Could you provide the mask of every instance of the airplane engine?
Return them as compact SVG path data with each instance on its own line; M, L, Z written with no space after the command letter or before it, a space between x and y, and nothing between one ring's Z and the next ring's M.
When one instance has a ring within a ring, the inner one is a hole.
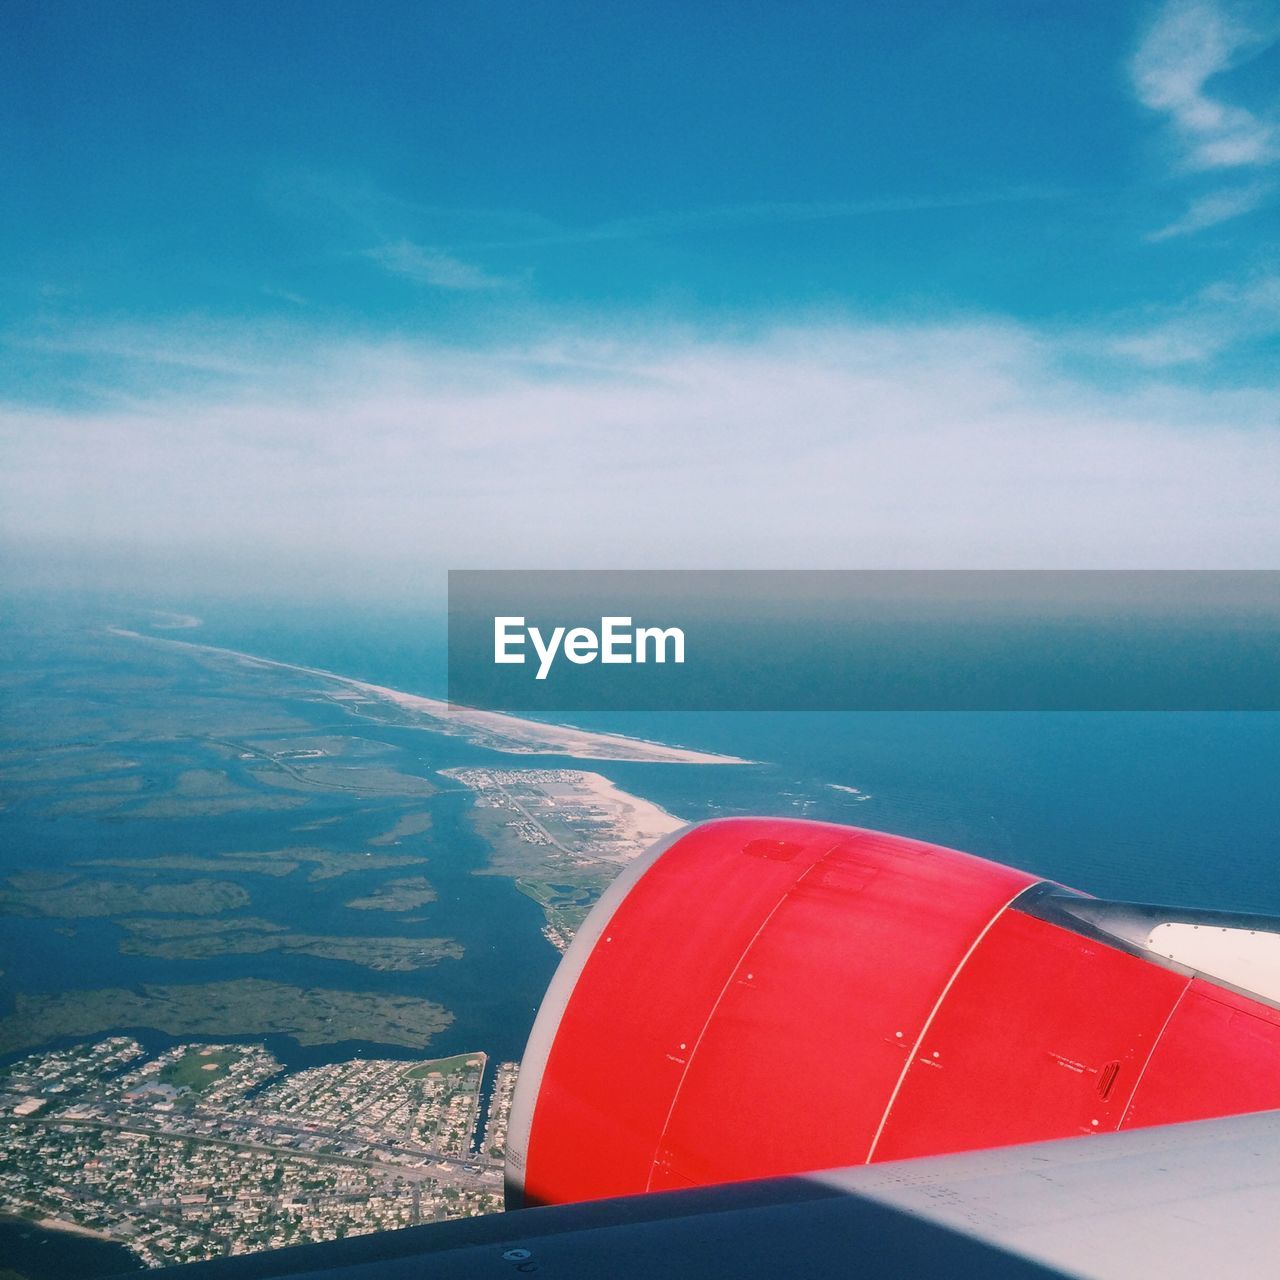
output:
M1125 1129L1280 1106L1280 935L1273 919L1108 902L964 853L873 831L795 820L724 819L687 828L631 864L606 892L572 943L543 1002L523 1063L508 1135L508 1202L511 1207L595 1199Z

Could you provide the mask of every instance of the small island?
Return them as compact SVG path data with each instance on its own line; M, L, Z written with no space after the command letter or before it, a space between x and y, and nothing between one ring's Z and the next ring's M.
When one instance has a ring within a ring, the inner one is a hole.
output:
M286 926L256 917L235 917L218 920L126 919L119 922L129 935L119 945L121 953L165 959L210 959L218 956L280 952L338 960L375 970L406 972L433 966L443 959L460 959L464 954L462 946L452 939L431 937L329 936L294 932Z
M392 912L406 912L436 901L437 893L425 877L409 877L389 881L369 894L349 900L345 904L349 909L364 910L376 910Z
M220 853L212 855L196 854L165 854L142 857L125 856L85 860L80 866L125 869L146 872L159 870L244 872L280 877L292 874L304 863L312 866L306 878L313 882L331 879L354 872L404 868L421 865L427 860L422 856L405 853L340 852L309 846L297 846L276 850Z
M419 1049L453 1023L453 1014L433 1001L397 995L299 987L258 979L246 979L186 985L147 984L138 988L103 988L34 996L18 993L13 1012L0 1020L0 1055L43 1044L57 1038L90 1036L122 1028L149 1028L175 1036L239 1036L286 1035L305 1046L360 1040Z
M199 880L184 883L139 885L118 881L84 878L56 873L24 872L9 877L6 888L0 890L0 914L68 918L106 917L135 912L180 913L190 915L211 915L246 906L251 900L248 891L229 881Z

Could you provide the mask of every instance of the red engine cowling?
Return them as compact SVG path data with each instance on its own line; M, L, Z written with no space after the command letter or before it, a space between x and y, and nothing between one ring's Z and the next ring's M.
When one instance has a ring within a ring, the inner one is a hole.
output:
M691 827L639 859L610 887L580 931L554 978L529 1040L508 1135L508 1201L511 1206L575 1201L954 1151L1280 1107L1280 1009L1239 982L1240 963L1224 961L1212 978L1153 946L1161 928L1218 930L1229 952L1239 934L1268 934L1276 922L1099 902L993 862L901 837L822 823L732 818Z

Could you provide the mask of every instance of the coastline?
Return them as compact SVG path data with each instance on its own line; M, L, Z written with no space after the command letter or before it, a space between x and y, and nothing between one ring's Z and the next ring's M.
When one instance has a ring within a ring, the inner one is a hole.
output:
M94 1240L127 1248L125 1242L102 1230L88 1227L69 1219L63 1218L32 1208L32 1212L42 1212L42 1217L30 1217L11 1207L0 1209L0 1225L5 1225L58 1233L62 1235Z
M496 734L512 743L529 743L496 747L511 754L555 754L584 759L699 765L738 765L754 763L742 758L677 747L623 735L582 729L530 720L505 713L479 710L342 677L330 677L340 679L361 692L388 701L404 710L424 714L434 719Z
M45 1230L58 1231L67 1234L113 1243L122 1243L105 1232L84 1226L75 1222L50 1216L46 1216L32 1221L32 1225Z
M686 820L670 813L654 802L622 789L603 775L584 770L581 775L587 789L606 809L616 806L625 812L625 833L627 841L636 847L631 857L639 857L656 841L688 825Z
M625 790L603 775L590 770L556 769L553 775L560 788L572 789L568 797L560 793L549 804L571 803L591 809L605 826L579 847L568 848L549 837L545 846L571 854L580 864L609 863L621 865L643 854L655 842L688 825L687 820L671 813L656 803ZM495 782L499 788L507 786L512 778L524 776L537 779L539 771L520 766L498 770L477 769L473 765L442 770L441 775L459 783L473 794L476 804ZM536 822L549 811L541 808L531 811L521 808L525 821ZM529 868L520 866L513 874L524 876ZM484 775L478 782L476 774Z
M384 702L437 723L419 726L436 732L484 735L483 745L513 755L555 754L575 758L640 763L662 763L696 765L742 765L755 763L747 759L667 745L625 735L585 730L522 718L505 713L470 708L360 680L318 668L284 662L217 646L149 635L113 625L105 630L116 636L230 658L242 662L308 675L342 686L346 694L333 695L338 702L364 697Z
M23 1216L10 1208L0 1211L0 1272L6 1267L31 1280L62 1280L66 1277L116 1277L144 1270L145 1262L125 1240L46 1214L39 1219Z

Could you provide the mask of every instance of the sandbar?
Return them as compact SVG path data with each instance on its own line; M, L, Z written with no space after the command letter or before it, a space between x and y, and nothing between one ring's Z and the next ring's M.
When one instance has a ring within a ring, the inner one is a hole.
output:
M108 627L109 634L231 659L239 662L309 675L339 685L341 691L330 695L338 702L369 700L394 706L423 728L437 732L457 734L485 746L511 754L553 754L585 759L700 765L740 765L754 762L737 757L671 746L625 735L597 732L532 720L504 713L475 709L347 677L322 669L277 661L225 648L148 635L117 627Z

